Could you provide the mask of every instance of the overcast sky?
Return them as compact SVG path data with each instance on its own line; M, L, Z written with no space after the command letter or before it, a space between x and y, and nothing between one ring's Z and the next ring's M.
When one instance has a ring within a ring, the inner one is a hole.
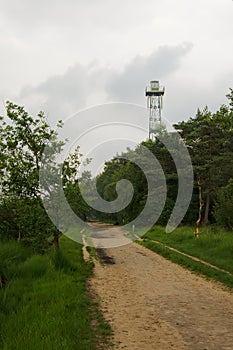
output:
M81 109L106 102L115 101L130 102L146 106L144 90L151 79L159 79L166 89L164 100L164 116L172 122L184 120L194 115L198 107L203 108L206 104L213 111L226 101L225 96L233 85L233 0L126 0L122 1L104 0L48 0L0 0L0 94L1 98L0 113L4 112L4 101L9 100L22 104L32 113L42 110L47 114L51 123L60 118L64 119Z

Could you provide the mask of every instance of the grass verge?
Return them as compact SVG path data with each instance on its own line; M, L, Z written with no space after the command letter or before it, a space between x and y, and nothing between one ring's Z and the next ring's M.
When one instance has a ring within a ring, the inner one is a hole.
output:
M202 274L209 278L220 282L231 288L233 287L233 268L232 264L233 256L233 234L229 232L225 232L218 228L206 228L202 230L199 239L194 239L193 229L189 227L178 228L170 234L166 234L163 227L156 226L145 235L143 241L137 242L161 255L168 259L185 267L192 271ZM172 247L182 252L193 256L213 265L229 272L229 274L217 270L200 262L195 261L188 257L182 255L177 252L172 251L163 245L166 245ZM162 245L156 244L153 240L159 241Z
M84 262L82 254L82 246L63 236L61 240L62 253L50 253L42 256L38 255L32 255L29 251L27 257L24 248L21 255L19 245L15 249L15 254L9 258L5 255L0 257L0 265L4 270L4 274L7 278L7 282L4 288L0 289L0 349L7 350L23 350L27 349L34 350L68 350L77 349L82 350L105 349L110 342L111 330L109 325L104 319L96 302L92 301L91 297L87 292L87 280L92 275L93 262ZM3 246L9 243L4 243L0 246L6 251Z

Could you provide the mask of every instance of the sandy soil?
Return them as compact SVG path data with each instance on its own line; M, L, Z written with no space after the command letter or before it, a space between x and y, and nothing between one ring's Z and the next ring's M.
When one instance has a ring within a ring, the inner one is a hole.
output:
M115 349L142 350L193 349L198 350L211 349L222 350L233 349L233 295L216 283L208 281L194 274L135 243L131 243L120 247L106 249L106 253L114 258L115 264L111 265L96 263L94 276L90 281L90 289L99 295L101 305L106 317L110 322L114 331L114 337ZM108 236L113 228L105 227ZM117 228L119 236L124 233ZM100 232L103 236L103 227ZM116 235L116 227L114 232Z

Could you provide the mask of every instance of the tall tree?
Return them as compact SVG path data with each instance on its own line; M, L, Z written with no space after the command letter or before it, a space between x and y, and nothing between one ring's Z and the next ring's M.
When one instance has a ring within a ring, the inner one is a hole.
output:
M229 230L233 230L233 214L232 216L233 210L233 179L230 179L227 185L223 187L222 187L218 190L216 199L214 207L214 216L216 220L217 224L224 227Z
M16 105L11 102L6 102L6 111L8 120L2 117L0 125L1 134L0 147L0 167L1 177L0 181L1 193L1 207L0 214L4 221L11 221L14 216L13 222L17 228L19 240L29 238L33 231L37 238L40 236L40 229L45 231L47 235L53 234L55 247L59 250L59 238L60 232L50 221L42 205L41 195L48 196L54 195L56 191L56 182L52 177L56 178L60 176L59 167L56 163L56 155L61 152L64 142L58 140L57 132L50 127L43 112L40 112L35 119L25 111L24 107ZM63 186L66 187L69 180L70 182L79 165L79 159L80 153L77 151L65 161L63 168ZM39 177L39 173L42 165L45 146L49 157L49 167L50 177L48 182L44 181L40 184ZM61 127L63 122L59 121L56 127ZM55 186L50 187L54 182Z
M214 199L216 195L216 189L224 185L232 175L232 135L232 109L228 106L222 105L216 113L211 113L206 106L202 111L198 110L195 118L191 118L187 121L180 122L175 126L179 131L186 144L189 148L193 164L196 182L195 182L199 192L199 215L196 224L196 233L198 236L198 226L201 221L206 225L209 221L210 209L213 205ZM232 98L231 94L228 98Z

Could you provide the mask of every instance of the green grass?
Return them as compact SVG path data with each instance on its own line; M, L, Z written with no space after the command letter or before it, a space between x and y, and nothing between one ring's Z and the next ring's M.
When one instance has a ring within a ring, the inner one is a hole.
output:
M100 344L104 347L109 341L111 333L111 328L105 321L96 302L92 301L90 296L87 292L87 279L91 276L93 264L84 262L82 255L82 246L63 236L61 240L62 253L51 253L41 256L33 255L28 251L28 258L26 258L25 249L18 244L14 253L18 252L18 258L10 258L11 263L5 264L9 260L6 253L0 255L0 266L4 264L4 273L8 280L5 288L0 289L0 349L7 350L43 350L70 350L74 349L85 350L101 349ZM2 252L7 250L3 243L0 250ZM23 253L21 257L19 253L22 248Z
M188 268L191 270L201 273L213 279L220 281L230 287L233 287L233 276L227 274L216 270L210 267L204 265L180 254L170 250L163 246L153 243L153 240L159 241L163 244L177 249L180 251L198 258L227 271L233 274L233 232L226 232L217 227L202 228L198 239L195 239L194 234L194 229L189 227L182 227L177 229L170 234L166 234L164 227L156 226L151 229L144 237L143 245L152 250L175 262Z
M12 266L16 266L20 263L26 260L32 253L30 250L20 245L16 241L2 242L0 240L0 273L1 273L5 274L11 267Z

